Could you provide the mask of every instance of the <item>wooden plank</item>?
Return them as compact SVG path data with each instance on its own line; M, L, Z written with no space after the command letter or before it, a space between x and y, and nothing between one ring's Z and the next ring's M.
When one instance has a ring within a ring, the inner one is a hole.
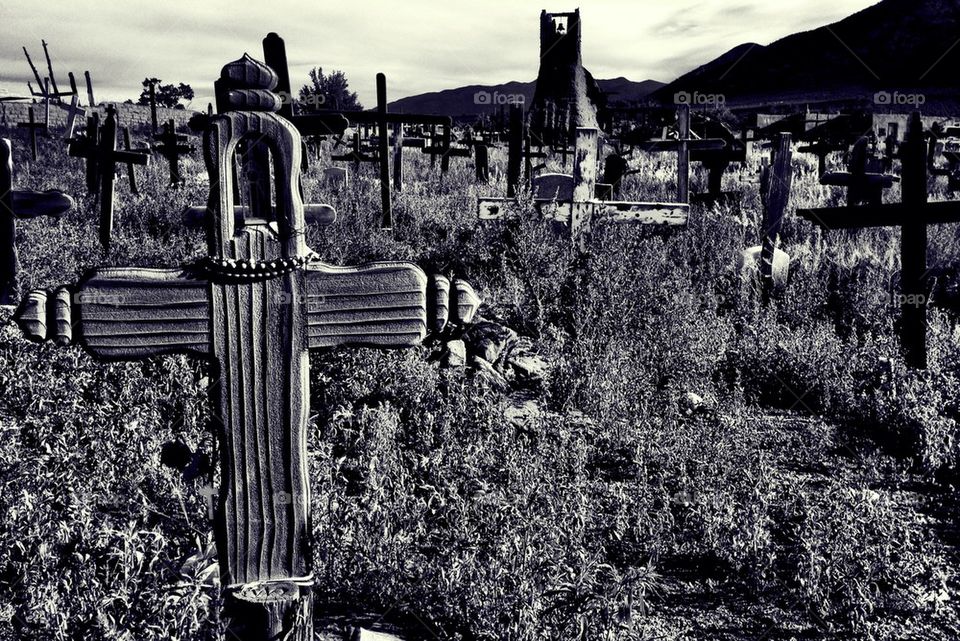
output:
M575 243L584 249L590 229L596 188L598 163L599 130L595 128L576 128L576 145L573 170L574 187L572 201L570 209L570 221L571 235Z
M682 203L689 203L689 140L690 135L689 122L689 105L680 105L678 112L678 125L680 144L677 149L677 171L678 177L677 200Z
M605 222L662 226L682 226L687 224L690 206L684 203L629 202L603 201L595 205L593 216L595 223Z

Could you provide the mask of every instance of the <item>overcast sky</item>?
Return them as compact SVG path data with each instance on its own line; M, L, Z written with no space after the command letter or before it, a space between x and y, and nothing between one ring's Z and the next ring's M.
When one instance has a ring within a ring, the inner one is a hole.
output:
M4 36L0 42L0 95L23 95L32 76L21 49L25 44L42 75L46 75L41 39L48 41L58 82L67 86L66 72L73 70L82 88L84 70L91 71L97 101L136 98L146 76L191 84L197 95L192 106L202 110L212 99L212 87L222 65L246 52L262 60L261 39L271 30L285 38L293 87L303 85L312 66L342 70L366 107L375 104L375 73L387 73L389 99L466 85L534 80L538 70L539 10L570 11L576 6L541 0L489 0L468 3L462 0L347 0L272 0L250 7L240 1L204 0L46 0L0 0L0 19ZM764 0L594 0L581 5L584 65L599 79L621 76L638 81L650 78L666 82L744 42L767 44L786 35L828 24L873 4L877 0L805 0L779 4Z

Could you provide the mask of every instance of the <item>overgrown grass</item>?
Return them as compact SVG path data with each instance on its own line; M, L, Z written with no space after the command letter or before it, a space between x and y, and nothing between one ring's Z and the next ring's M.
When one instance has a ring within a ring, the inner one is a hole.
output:
M508 399L469 372L439 369L423 348L397 352L357 350L312 355L310 444L318 600L386 611L421 635L471 639L744 638L787 628L809 637L950 638L958 619L941 598L956 594L956 553L917 503L898 489L905 478L930 490L957 474L958 359L952 313L932 313L930 371L908 371L901 363L889 295L898 270L897 231L824 234L788 213L782 245L793 258L788 289L766 309L736 268L739 251L758 240L756 162L728 176L729 189L744 178L742 210L695 209L687 230L664 233L617 227L597 229L588 256L579 256L528 209L510 221L484 226L476 222L476 195L504 193L503 158L494 153L496 182L478 187L461 159L444 178L428 158L406 156L407 185L395 199L395 233L378 231L379 192L369 167L341 194L320 187L316 162L303 182L308 202L331 202L341 214L335 227L309 231L309 244L327 260L342 265L377 259L413 260L430 270L467 277L487 301L483 312L528 336L554 367L540 400L544 417L531 429L520 430L503 417ZM210 555L201 479L186 481L159 463L162 444L176 439L212 455L212 437L205 432L205 365L180 356L127 364L98 365L80 350L26 344L8 324L0 340L0 470L0 627L8 637L27 639L215 639L216 568ZM184 205L206 203L206 182L198 159L184 161L185 188L168 191L162 160L141 174L142 197L132 197L118 180L118 223L109 257L98 251L95 204L83 195L82 165L45 140L42 163L25 163L18 145L17 186L59 187L78 195L79 209L58 222L20 222L22 290L70 282L97 265L172 266L203 253L203 234L179 223ZM646 159L648 171L627 179L625 198L671 199L674 172L668 157ZM816 184L814 163L798 157L791 209L837 201L837 195ZM957 232L946 226L931 234L931 257L956 256ZM740 628L724 631L708 604L717 597L733 606Z

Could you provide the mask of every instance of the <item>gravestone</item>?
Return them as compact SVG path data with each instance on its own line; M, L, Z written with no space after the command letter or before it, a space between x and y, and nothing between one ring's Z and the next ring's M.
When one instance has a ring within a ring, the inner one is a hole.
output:
M38 132L43 132L46 136L47 130L47 124L38 122L35 119L34 106L28 107L28 122L17 123L17 128L28 129L28 136L30 143L32 157L33 161L37 161L39 155L38 144Z
M850 153L849 170L845 172L826 172L820 176L820 185L841 186L847 187L847 206L854 206L862 204L877 205L881 204L883 191L899 181L898 177L873 171L869 164L870 158L868 151L869 140L865 137L860 137L853 146Z
M545 173L537 176L533 179L532 184L533 195L539 198L554 199L558 201L572 201L575 185L574 178L571 174L551 173Z
M63 135L63 140L67 142L74 137L74 132L77 116L85 117L86 113L85 109L79 107L79 95L73 95L69 106L64 108L67 112L67 120Z
M215 529L227 638L231 641L312 641L313 615L309 485L306 444L309 404L309 350L342 346L409 347L420 343L429 331L471 316L479 302L469 285L459 280L454 288L443 276L430 279L414 263L386 262L351 268L330 266L319 261L305 243L302 199L298 188L301 138L293 124L272 112L249 110L249 105L276 88L276 73L247 55L223 68L220 82L231 89L228 104L246 105L248 110L227 112L212 118L203 138L211 189L207 257L178 269L106 268L92 271L75 287L30 293L15 317L28 339L78 343L95 357L106 360L137 360L161 354L183 353L209 361L214 372L209 392L222 449ZM232 163L238 141L254 135L270 149L278 205L271 210L256 210L237 227L234 211ZM427 295L432 283L434 292L457 292L438 305L437 294Z
M11 140L0 137L0 305L9 305L13 303L19 263L16 245L16 220L48 216L57 218L73 208L75 204L71 197L57 190L43 192L13 189L13 157Z
M346 168L340 167L328 167L323 170L323 183L326 188L339 191L348 188L348 172Z

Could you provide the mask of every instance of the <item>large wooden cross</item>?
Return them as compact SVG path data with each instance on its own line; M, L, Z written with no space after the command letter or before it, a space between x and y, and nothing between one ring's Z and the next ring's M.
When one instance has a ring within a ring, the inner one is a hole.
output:
M900 148L902 167L902 202L898 204L878 204L854 207L798 209L799 215L826 229L852 229L868 227L897 226L901 228L901 341L907 363L912 367L923 369L927 366L926 332L927 281L928 273L926 265L927 237L927 225L960 222L960 201L927 203L927 174L926 143L920 113L914 112L910 117L904 141Z
M569 225L571 235L582 249L593 224L607 222L662 226L681 226L686 224L689 212L689 204L685 202L675 203L608 201L597 199L596 194L599 130L594 128L577 128L577 139L574 156L573 197L569 201L557 199L555 194L545 194L533 199L534 206L549 219ZM484 198L478 199L478 215L481 220L487 221L501 219L509 207L515 202L515 198Z
M145 165L149 164L149 154L141 151L117 150L117 121L116 110L113 105L108 105L106 118L103 126L99 133L99 141L95 146L89 142L82 144L70 143L69 154L75 157L82 157L95 162L95 172L98 179L98 189L100 205L100 224L99 228L101 245L105 251L109 248L114 222L114 189L117 171L116 165L123 163ZM90 176L88 168L88 180Z
M29 339L75 340L96 357L107 360L136 360L160 354L185 353L210 361L214 373L209 393L215 413L211 424L221 433L221 478L215 527L229 641L312 640L310 497L306 445L309 404L309 349L343 346L409 347L418 344L429 331L441 329L448 321L468 322L480 302L467 283L428 276L413 263L385 262L350 268L322 264L305 244L303 206L298 186L301 140L295 126L273 112L233 111L212 118L204 135L205 158L211 186L207 257L195 264L175 269L109 268L92 271L74 288L31 293L16 318ZM255 211L238 226L234 218L232 159L240 140L256 136L270 148L278 203L272 211ZM220 77L236 99L273 90L277 77L267 66L246 56L224 67ZM48 324L48 318L68 321Z
M0 137L0 306L13 304L19 263L16 245L16 220L49 216L57 218L74 207L73 199L62 192L54 190L41 192L30 190L13 190L13 157L11 140Z

